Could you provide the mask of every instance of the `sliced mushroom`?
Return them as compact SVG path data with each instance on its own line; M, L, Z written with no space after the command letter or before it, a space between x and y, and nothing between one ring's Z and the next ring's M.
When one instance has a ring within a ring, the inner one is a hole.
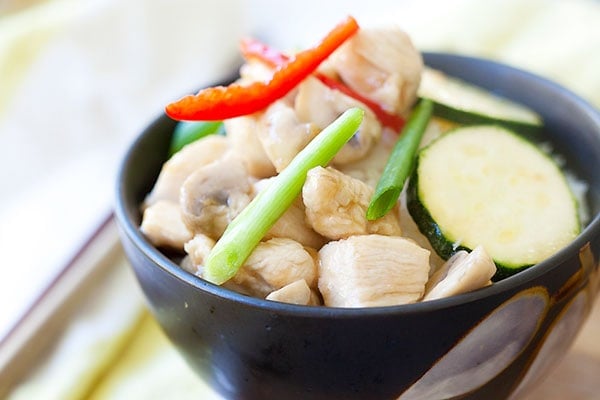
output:
M140 230L151 243L158 247L164 247L177 250L183 250L185 243L192 238L192 233L183 222L181 211L177 203L166 200L160 200L147 207L144 211Z
M442 268L433 274L428 285L428 290L423 300L432 300L469 292L487 286L494 275L497 269L494 262L486 252L482 246L478 246L469 253L462 251L458 252L446 262Z
M346 175L330 167L325 168L317 167L310 170L302 190L302 196L306 209L306 219L315 231L328 238L335 240L361 234L376 233L384 235L397 236L401 235L399 221L398 206L394 207L387 215L374 221L367 221L366 216L366 211L373 193L373 188L361 181Z
M382 128L376 117L365 105L338 91L329 88L315 78L309 77L299 87L294 106L299 120L305 122L311 121L318 129L324 129L345 111L352 107L360 107L365 109L365 115L359 129L346 145L337 153L332 162L336 165L347 164L362 159L368 152L372 145L378 141L381 135Z
M316 288L317 278L317 268L313 254L297 242L286 238L273 238L258 245L235 276L230 280L254 296L264 298L270 293L300 279L304 279L310 288Z
M230 147L230 143L226 137L218 135L212 135L187 145L169 159L163 166L154 187L145 200L144 207L149 206L161 200L168 200L174 202L178 202L180 189L185 179L193 172L197 169L214 161L222 156Z
M306 221L305 208L300 195L269 230L265 235L263 239L269 239L277 237L282 238L289 238L294 240L305 246L312 248L319 249L324 245L327 239L315 231ZM258 193L272 183L273 178L256 181L254 184L254 192Z
M319 133L320 129L314 123L301 123L298 118L294 109L284 101L277 101L267 108L264 114L260 117L262 128L257 130L257 134L264 150L277 172L281 172L304 147Z
M222 234L227 226L241 211L250 202L252 190L248 175L241 161L232 155L220 159L197 170L186 179L181 188L180 195L180 203L184 223L193 233L202 233L214 239L218 239Z
M423 68L423 61L420 52L415 48L407 34L397 27L374 29L370 28L362 29L335 52L331 56L327 67L334 70L340 76L342 81L362 95L378 103L389 112L397 114L405 114L415 102Z
M396 305L416 302L422 297L429 274L429 251L422 248L406 238L377 235L360 235L326 244L319 252L319 279L318 286L326 306L337 307L366 307Z
M374 144L370 150L364 158L355 162L343 165L335 166L339 171L356 179L358 179L372 187L375 188L380 177L384 169L393 147L397 139L397 134L385 129L382 134L381 140Z
M272 292L265 298L268 300L300 305L320 305L318 297L312 289L308 285L304 279L300 279L287 285L282 288Z
M224 124L227 134L230 139L234 153L242 160L248 172L253 176L259 178L265 178L275 175L276 171L272 163L258 138L257 133L262 129L259 119L253 115L224 120Z

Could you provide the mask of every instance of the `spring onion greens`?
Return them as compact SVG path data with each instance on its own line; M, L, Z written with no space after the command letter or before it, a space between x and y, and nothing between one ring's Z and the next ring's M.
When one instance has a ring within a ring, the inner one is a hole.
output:
M289 207L301 192L308 170L318 166L325 166L354 134L358 130L364 115L364 111L358 108L352 108L345 112L311 141L274 180L272 184L260 192L244 210L231 222L208 256L205 265L203 277L212 283L221 284L233 277L266 233L279 218Z
M202 121L198 122L194 121L182 121L177 124L172 137L170 145L169 156L171 156L180 150L186 145L206 136L213 134L224 134L224 126L222 122L218 121Z
M431 116L433 108L433 104L431 100L427 99L422 99L413 110L409 119L400 134L399 138L394 146L387 163L377 185L366 214L367 220L374 220L382 217L388 213L396 204L405 184L406 180L414 167L417 151L422 137Z

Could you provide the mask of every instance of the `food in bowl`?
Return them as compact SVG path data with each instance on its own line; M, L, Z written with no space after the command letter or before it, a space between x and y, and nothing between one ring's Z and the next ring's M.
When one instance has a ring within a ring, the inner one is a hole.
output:
M542 118L533 110L423 65L422 57L405 33L398 29L363 29L350 17L334 29L318 46L294 55L282 54L254 40L243 41L242 49L247 61L240 71L240 79L229 86L209 88L168 105L167 114L180 122L171 145L172 156L164 165L152 191L144 198L141 230L152 244L169 251L184 269L207 280L247 295L292 304L342 307L392 306L436 299L476 290L545 260L570 243L581 231L582 198L577 199L553 150L547 149Z

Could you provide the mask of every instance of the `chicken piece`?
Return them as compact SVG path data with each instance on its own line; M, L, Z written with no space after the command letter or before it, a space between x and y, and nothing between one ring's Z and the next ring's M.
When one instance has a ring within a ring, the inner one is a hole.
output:
M300 305L321 305L316 294L308 285L304 279L300 279L287 285L282 288L272 292L265 298L268 300Z
M262 145L264 150L277 172L281 172L292 160L320 131L314 123L301 123L298 118L293 108L287 105L285 101L277 101L267 108L266 112L260 117L260 127L257 131L258 138Z
M397 27L373 29L362 29L335 52L331 56L326 67L335 71L344 83L362 95L378 103L387 111L394 114L406 114L415 102L423 68L423 61L420 52L415 48L407 34Z
M198 169L185 180L180 190L180 204L184 223L192 233L202 233L214 239L218 239L222 234L227 226L241 211L250 202L252 190L248 174L241 161L236 157L229 155Z
M402 237L393 237L373 234L356 236L326 244L319 252L319 274L318 287L323 297L325 306L338 307L367 307L395 305L413 303L422 298L429 273L429 251L420 247L410 240Z
M372 221L366 220L366 211L374 191L374 189L363 182L346 175L330 167L325 168L317 167L310 170L302 190L302 195L306 210L307 221L314 230L327 238L335 240L355 235L371 233L393 236L402 235L399 222L398 205L382 218Z
M269 66L265 63L261 61L255 60L248 60L240 67L240 78L235 82L241 85L247 85L259 81L265 82L270 80L273 77L274 69Z
M197 169L214 161L221 157L230 147L229 141L226 137L218 135L212 135L187 145L169 159L163 166L156 182L152 190L145 199L144 207L147 207L161 200L167 200L178 203L180 188L186 178Z
M144 211L140 230L151 243L157 247L164 247L176 250L183 250L185 243L192 238L192 233L184 224L178 203L166 200L160 200L147 207Z
M308 250L296 241L285 238L275 238L259 243L247 260L231 281L235 284L240 286L253 296L264 298L270 293L300 279L304 279L310 288L316 288L317 280L317 268L315 258L316 254Z
M368 152L372 145L378 141L381 136L382 128L376 116L362 103L336 90L330 89L317 79L309 76L299 87L294 106L299 120L313 123L321 130L328 126L346 110L352 107L359 107L365 109L363 120L358 130L349 141L335 156L332 163L336 165L347 164L362 159Z
M205 262L205 261L215 244L215 240L201 233L196 233L193 238L184 244L184 250L188 255L191 263L194 267L195 271L198 275L201 275L201 270Z
M424 301L442 298L472 291L487 286L494 275L497 269L494 262L486 252L482 246L478 246L469 253L465 251L459 251L448 260L440 270L433 274L427 286L427 291L423 299Z
M253 176L259 178L265 178L275 175L276 171L274 166L264 149L256 133L262 129L259 119L253 115L233 118L225 120L224 124L227 135L230 139L233 151L243 162L248 172Z
M325 243L328 240L316 232L306 221L305 208L300 195L269 230L265 235L263 239L269 239L277 237L282 238L289 238L294 240L305 246L316 249L320 249ZM265 189L268 185L272 183L273 178L269 178L258 181L254 183L254 191L256 194Z

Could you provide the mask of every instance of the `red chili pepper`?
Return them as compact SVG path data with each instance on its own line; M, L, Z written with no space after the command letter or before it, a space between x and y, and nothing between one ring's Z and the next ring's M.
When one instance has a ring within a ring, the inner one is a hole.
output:
M360 28L354 18L348 17L347 19L335 27L317 46L299 53L277 69L269 82L255 82L246 86L234 83L226 87L220 86L209 88L202 90L195 95L188 95L166 107L166 114L176 120L221 120L249 114L262 110L275 101L283 97L298 85L301 81L314 72L323 61Z
M359 101L367 106L376 116L383 125L392 129L396 132L400 132L406 121L401 116L390 113L385 110L377 103L363 96L342 82L317 72L315 75L321 82L331 89L340 91L342 93ZM257 59L271 67L277 67L288 61L290 57L254 39L244 39L241 43L241 47L242 55L247 59Z

